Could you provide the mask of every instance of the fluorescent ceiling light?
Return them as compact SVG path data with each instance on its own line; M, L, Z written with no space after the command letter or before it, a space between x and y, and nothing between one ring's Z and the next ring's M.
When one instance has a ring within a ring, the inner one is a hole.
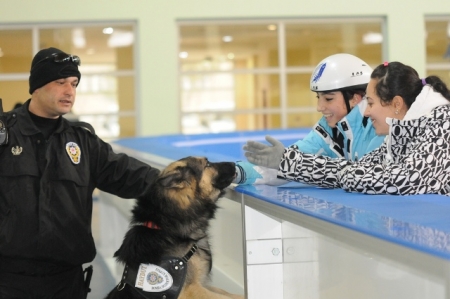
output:
M225 42L231 42L233 39L233 37L231 36L223 36L222 40Z
M86 41L83 28L74 28L72 31L72 41L73 45L77 48L84 48L86 45Z
M383 39L383 37L381 33L370 32L363 35L363 44L375 44L382 43Z
M134 42L134 35L132 31L116 30L114 30L110 36L108 40L108 46L112 48L120 47L124 47L131 46Z
M114 31L115 30L111 27L108 27L104 28L102 32L105 34L112 34Z

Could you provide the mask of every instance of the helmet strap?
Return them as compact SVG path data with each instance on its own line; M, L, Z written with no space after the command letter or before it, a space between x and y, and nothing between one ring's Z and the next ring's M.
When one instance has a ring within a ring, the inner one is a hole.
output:
M341 91L342 95L343 95L344 101L346 105L347 109L347 113L350 113L351 109L350 104L349 102L354 93L350 91L346 90L342 90L344 91Z
M365 91L364 90L356 89L353 89L349 90L340 90L343 96L347 109L347 113L349 113L351 111L352 107L350 107L350 100L357 94L363 97L365 93Z

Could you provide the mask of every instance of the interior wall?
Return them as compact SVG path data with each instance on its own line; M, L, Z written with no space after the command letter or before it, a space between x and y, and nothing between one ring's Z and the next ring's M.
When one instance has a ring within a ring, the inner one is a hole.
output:
M338 16L350 17L383 16L387 17L387 44L385 60L393 61L397 60L415 67L420 74L425 74L425 44L424 15L450 15L450 0L429 0L425 1L411 0L383 0L373 1L351 0L319 0L315 1L283 0L274 1L262 0L192 0L174 1L152 0L79 0L73 3L58 0L42 0L38 1L20 0L0 0L2 5L0 12L0 25L80 21L90 22L103 21L138 20L138 42L136 46L136 53L139 60L137 68L140 85L138 92L139 118L138 135L160 135L180 132L179 123L180 112L178 102L177 20L220 19L294 18Z

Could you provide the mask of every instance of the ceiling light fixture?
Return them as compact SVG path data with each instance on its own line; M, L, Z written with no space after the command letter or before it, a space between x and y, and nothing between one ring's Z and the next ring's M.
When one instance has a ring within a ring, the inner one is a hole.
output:
M77 48L84 48L86 45L86 41L85 37L84 30L83 28L74 28L72 31L72 41L73 45Z
M110 36L108 40L108 46L112 48L121 47L126 47L131 46L134 42L134 33L131 31L119 30L115 30Z
M223 36L222 41L227 43L233 41L233 37L231 36Z
M104 28L102 32L105 34L112 34L114 31L115 30L111 27L108 27Z
M377 44L382 43L383 39L383 35L381 33L369 32L363 35L363 44Z

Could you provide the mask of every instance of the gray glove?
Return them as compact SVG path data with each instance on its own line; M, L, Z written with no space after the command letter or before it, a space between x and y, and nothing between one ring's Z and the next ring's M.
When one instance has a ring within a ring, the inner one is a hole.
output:
M283 155L285 146L279 141L268 135L265 138L272 146L261 143L254 141L248 141L243 147L244 153L248 160L250 162L256 165L274 169L278 169Z

